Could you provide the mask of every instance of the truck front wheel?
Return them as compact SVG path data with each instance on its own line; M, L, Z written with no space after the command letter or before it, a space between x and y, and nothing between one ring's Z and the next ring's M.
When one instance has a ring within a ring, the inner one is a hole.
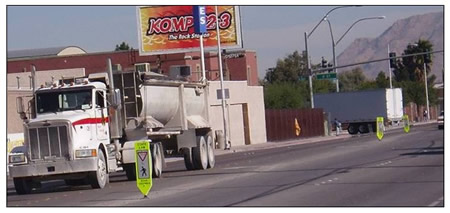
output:
M98 150L97 167L97 171L93 172L92 171L89 175L90 183L93 189L94 188L104 188L108 182L109 178L107 171L105 158L104 155L103 151L100 149Z
M31 193L32 189L32 183L31 179L23 178L15 178L13 179L16 192L20 195L27 194Z

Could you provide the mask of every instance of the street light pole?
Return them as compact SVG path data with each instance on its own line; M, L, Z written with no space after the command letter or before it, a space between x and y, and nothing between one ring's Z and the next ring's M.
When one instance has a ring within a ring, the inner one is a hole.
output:
M324 20L328 22L329 27L332 41L333 64L334 70L336 74L336 92L339 92L339 83L337 70L336 65L337 67L337 63L335 51L337 45L343 38L353 27L355 25L359 22L361 21L375 19L385 19L385 16L378 16L374 17L370 17L362 18L354 22L339 39L335 42L334 41L334 37L330 21L329 20L326 16L324 19Z
M336 87L336 92L339 92L339 79L337 75L337 70L336 65L337 67L336 60L336 53L335 55L336 44L334 40L334 37L330 21L327 18L325 19L328 23L329 27L331 36L332 46L333 62L334 72L335 70L336 76L336 81L335 79Z
M348 7L361 7L358 5L350 5L346 6L340 6L333 8L327 12L315 26L311 31L309 34L306 32L304 33L305 37L305 54L309 78L310 97L311 103L311 108L315 108L314 107L313 90L312 79L311 65L309 60L308 45L308 40L309 38L315 30L328 16L331 12L337 9Z

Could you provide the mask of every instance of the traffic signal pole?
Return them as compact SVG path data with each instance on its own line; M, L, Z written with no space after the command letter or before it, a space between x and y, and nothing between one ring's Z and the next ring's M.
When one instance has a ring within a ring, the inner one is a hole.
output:
M393 85L392 87L392 70L390 61L388 61L389 71L390 88L392 89ZM390 53L390 51L389 42L388 44L388 48L387 46L388 52L388 57Z
M348 67L365 64L376 62L400 58L410 57L413 56L429 54L438 53L442 53L445 51L441 50L437 50L439 51L433 51L417 53L404 55L392 57L385 58L372 60L367 61L363 62L354 63L345 65L341 65L334 67L332 67L332 69L337 68L343 68ZM313 73L324 72L329 70L331 68L318 68L320 69L312 70L311 73Z
M314 106L313 90L312 81L312 74L311 65L309 60L308 47L308 33L306 32L304 33L305 37L305 54L307 67L309 78L309 85L310 93L311 107L313 110Z

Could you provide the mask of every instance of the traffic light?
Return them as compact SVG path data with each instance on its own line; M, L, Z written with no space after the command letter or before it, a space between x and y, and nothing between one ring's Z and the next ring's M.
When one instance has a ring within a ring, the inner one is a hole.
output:
M328 62L328 67L332 69L328 69L328 71L329 73L333 71L334 70L330 67L333 67L333 64L329 63Z
M396 64L396 60L395 56L396 58L396 53L394 52L390 52L389 54L390 62L390 66L391 68L395 68L397 67Z
M324 59L324 57L322 57L321 66L322 68L326 68L327 66L327 60Z
M427 53L428 54L424 54L423 58L424 56L424 62L427 63L431 63L431 54Z

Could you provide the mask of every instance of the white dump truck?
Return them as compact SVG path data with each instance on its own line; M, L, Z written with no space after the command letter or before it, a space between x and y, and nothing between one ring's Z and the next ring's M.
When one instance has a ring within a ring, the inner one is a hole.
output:
M383 117L386 123L397 123L402 120L403 114L403 109L402 88L388 89L380 89L361 91L320 94L314 95L315 107L318 108L323 108L324 112L330 113L331 118L332 120L336 119L346 126L349 134L355 134L359 133L363 134L376 131L376 117Z
M103 188L109 181L110 173L124 170L129 180L136 179L135 164L134 141L149 140L152 158L152 172L154 177L160 177L165 164L164 157L170 155L183 156L187 170L212 168L215 164L214 143L211 126L209 122L207 84L165 79L149 72L125 71L112 71L110 59L108 61L108 72L94 74L86 78L68 82L61 81L48 87L42 86L35 90L26 110L22 98L17 99L18 112L24 121L25 154L15 154L11 160L10 175L14 181L15 188L18 194L27 194L43 180L64 179L67 184L88 183L94 188Z

